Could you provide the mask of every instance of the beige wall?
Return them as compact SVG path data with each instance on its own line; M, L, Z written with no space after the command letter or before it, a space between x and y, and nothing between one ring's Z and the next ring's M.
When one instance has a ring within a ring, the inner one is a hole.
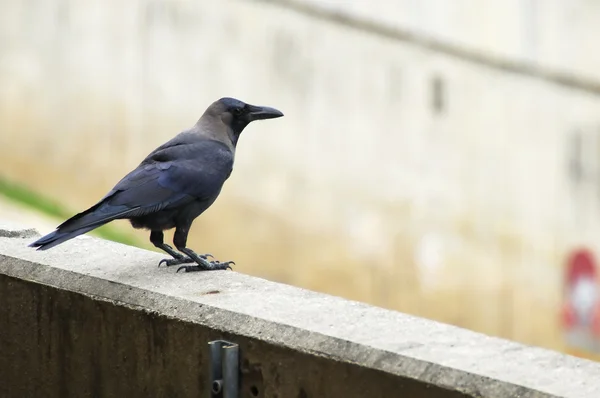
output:
M308 5L327 10L332 10L364 20L377 21L380 25L393 27L411 34L422 36L468 49L472 49L497 57L507 58L514 61L523 61L596 79L600 79L600 54L594 41L600 21L600 3L592 0L511 0L495 1L461 0L281 0L286 3Z
M584 92L462 61L407 43L384 38L262 2L225 1L217 8L212 1L42 1L30 4L14 0L0 4L0 149L5 175L59 198L75 211L92 204L147 153L179 131L193 124L206 106L221 95L234 96L253 103L277 106L287 117L250 126L241 140L235 170L218 203L194 225L192 247L238 262L237 270L402 310L531 343L560 348L557 320L563 258L572 245L586 244L600 250L598 190L590 179L573 186L568 177L569 135L578 129L594 140L600 124L600 97ZM445 108L438 114L432 109L432 79L439 76L445 84ZM596 172L592 161L585 170ZM587 151L596 150L586 141Z

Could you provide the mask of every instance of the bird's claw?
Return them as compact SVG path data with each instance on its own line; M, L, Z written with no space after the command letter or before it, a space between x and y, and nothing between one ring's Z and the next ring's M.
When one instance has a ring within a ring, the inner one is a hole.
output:
M232 270L232 269L231 265L235 265L235 262L233 261L229 261L221 263L216 261L217 265L225 267L223 269L225 270L230 269L228 270Z
M223 262L215 261L211 261L213 262L208 262L209 266L198 265L184 266L179 267L176 272L178 273L179 271L184 270L184 272L197 272L202 271L225 270L232 270L231 264L235 265L235 262L231 261Z
M191 258L187 256L183 257L183 256L180 258L169 258L163 259L158 263L158 267L160 267L164 263L167 267L170 266L183 264L190 263L194 263L195 261ZM205 260L209 257L214 258L213 254L207 253L208 254L198 255L200 258Z
M167 267L180 264L193 262L193 260L189 258L171 258L167 259L164 259L159 262L158 267L160 267L164 263Z
M167 264L167 262L171 259L163 259L158 263L158 267L160 267L163 263L166 264Z

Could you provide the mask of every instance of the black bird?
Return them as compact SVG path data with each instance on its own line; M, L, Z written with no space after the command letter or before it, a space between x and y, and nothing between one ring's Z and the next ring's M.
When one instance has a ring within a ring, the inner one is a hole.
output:
M128 219L134 228L150 229L150 242L173 257L162 260L159 264L174 265L196 263L196 265L179 267L187 272L206 270L221 270L229 268L233 262L208 261L209 254L199 255L187 247L187 238L193 220L211 206L218 196L224 183L231 174L236 146L241 133L251 121L282 117L282 113L274 108L249 105L237 99L225 97L211 104L192 128L182 132L149 154L138 167L127 175L99 202L87 210L74 216L58 226L56 230L29 245L40 250L48 249L117 219ZM163 231L175 228L173 240L176 250L164 243Z

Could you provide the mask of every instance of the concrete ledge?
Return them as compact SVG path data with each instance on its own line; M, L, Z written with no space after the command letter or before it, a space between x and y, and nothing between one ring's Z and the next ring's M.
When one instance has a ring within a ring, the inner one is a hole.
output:
M156 268L161 254L83 236L47 252L38 252L26 246L31 240L28 229L0 224L0 397L132 396L207 397L207 341L222 338L241 344L243 396L280 397L583 397L600 398L600 364L471 332L463 329L228 271L176 275L174 268Z
M9 223L3 222L0 226L0 237L13 238L32 238L40 235L35 229L31 228L24 228L20 226Z

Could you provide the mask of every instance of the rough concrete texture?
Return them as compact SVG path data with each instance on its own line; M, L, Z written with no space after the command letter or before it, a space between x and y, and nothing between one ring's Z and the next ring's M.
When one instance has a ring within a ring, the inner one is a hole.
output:
M41 235L34 229L32 228L24 228L16 224L3 221L0 225L0 237L13 238L30 238Z
M600 364L471 332L463 329L228 271L176 274L174 268L156 267L163 255L83 236L45 253L26 247L31 239L27 228L0 225L0 392L1 397L163 396L176 397L206 396L207 342L221 337L240 344L242 363L242 396L281 397L567 397L600 398Z

